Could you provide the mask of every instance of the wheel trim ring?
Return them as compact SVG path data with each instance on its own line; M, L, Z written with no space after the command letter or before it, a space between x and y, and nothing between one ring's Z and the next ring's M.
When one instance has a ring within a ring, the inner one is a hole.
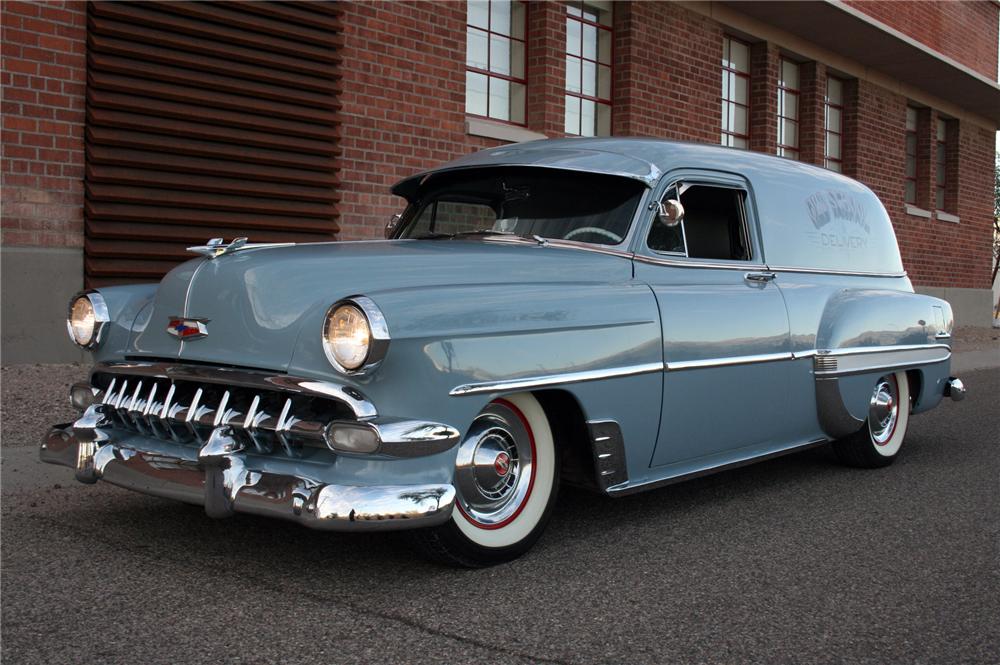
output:
M500 522L494 523L484 523L479 521L464 509L460 500L454 503L462 515L471 525L484 530L495 530L503 527L511 523L519 516L531 497L536 475L537 461L536 447L533 432L527 419L521 410L511 402L501 398L493 401L509 409L517 416L527 433L531 452L532 460L527 489L520 503L512 514Z
M872 429L871 410L869 413L869 430L873 443L879 447L888 445L895 433L899 420L899 387L895 374L891 374L880 378L876 387L876 395L880 386L884 380L887 384L891 380L892 388L890 396L892 400L892 407L890 410L890 421L887 435L886 436L884 428L881 433L885 437L880 441L879 436Z

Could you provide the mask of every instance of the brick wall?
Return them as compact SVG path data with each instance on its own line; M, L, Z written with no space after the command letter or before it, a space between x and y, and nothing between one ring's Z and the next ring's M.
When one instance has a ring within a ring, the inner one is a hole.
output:
M1000 7L994 2L985 0L969 1L946 0L939 1L902 2L895 0L847 0L846 4L851 6L978 72L993 81L997 81L998 41Z
M4 1L2 12L2 99L3 127L2 136L3 158L1 167L3 186L1 243L9 246L81 247L83 243L84 107L86 63L85 45L86 6L81 2L52 2L43 4Z
M617 135L644 136L718 143L721 123L720 73L723 33L721 25L671 3L646 2L630 3L615 3L613 133Z
M379 237L392 214L402 211L402 200L388 193L389 187L401 178L499 142L468 136L465 129L465 37L466 11L464 3L374 2L343 2L344 31L341 143L342 148L340 222L342 240Z

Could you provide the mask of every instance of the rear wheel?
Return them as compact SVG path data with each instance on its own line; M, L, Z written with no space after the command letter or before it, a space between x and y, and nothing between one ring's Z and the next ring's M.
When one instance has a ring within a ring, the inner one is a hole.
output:
M411 532L421 549L432 558L449 564L470 567L484 567L512 560L530 549L545 528L555 502L559 479L559 456L544 409L531 394L519 394L492 401L475 419L459 449L456 470L456 506L451 520L442 526Z
M833 447L838 457L842 462L851 466L866 468L886 467L893 462L901 449L908 425L910 400L908 382L904 371L882 376L876 383L870 399L868 417L864 426L858 432L834 442Z

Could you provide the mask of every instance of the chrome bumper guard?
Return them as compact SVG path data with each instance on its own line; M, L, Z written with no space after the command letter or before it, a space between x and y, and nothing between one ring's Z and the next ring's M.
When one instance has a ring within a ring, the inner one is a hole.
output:
M199 449L161 440L130 437L127 443L110 441L110 430L81 427L68 424L52 428L40 447L41 461L76 468L76 478L85 484L101 480L143 493L205 506L206 514L220 519L238 512L292 520L311 528L338 531L393 530L442 524L450 518L455 500L455 489L451 484L431 484L396 486L356 486L324 484L308 477L273 472L262 468L261 459L245 453L243 446L226 427L217 427Z

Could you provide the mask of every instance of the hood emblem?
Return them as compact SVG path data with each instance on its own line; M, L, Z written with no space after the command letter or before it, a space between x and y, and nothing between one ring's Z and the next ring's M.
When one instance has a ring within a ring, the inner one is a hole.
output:
M210 319L200 318L187 318L174 316L170 318L167 328L167 333L182 340L188 341L202 338L208 335L207 324Z
M204 245L188 247L187 251L193 252L212 259L242 250L251 249L256 249L291 246L296 243L249 243L247 237L239 237L229 243L225 243L223 238L215 238L211 239Z

